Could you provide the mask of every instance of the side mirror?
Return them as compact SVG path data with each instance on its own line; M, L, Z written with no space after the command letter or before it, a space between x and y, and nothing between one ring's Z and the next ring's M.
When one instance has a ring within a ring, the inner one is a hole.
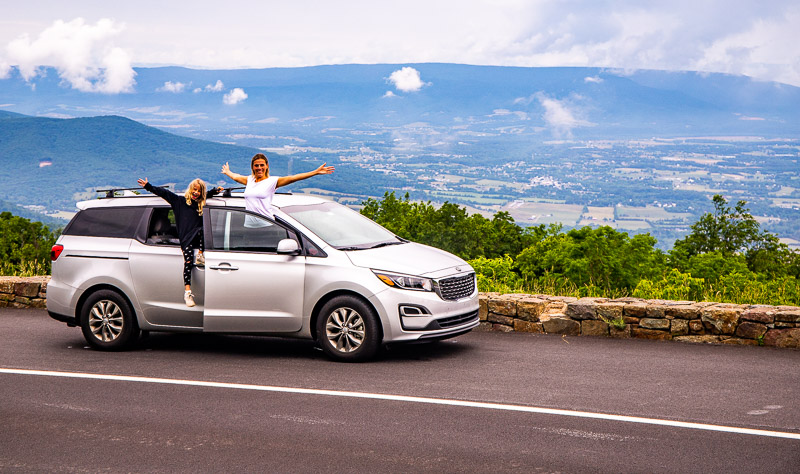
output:
M299 254L300 250L299 244L293 239L282 239L278 244L277 249L277 253L282 254L291 254L295 255Z

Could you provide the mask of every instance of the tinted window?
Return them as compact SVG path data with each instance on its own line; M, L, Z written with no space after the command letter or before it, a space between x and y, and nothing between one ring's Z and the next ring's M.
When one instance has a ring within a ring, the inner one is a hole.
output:
M209 247L215 250L236 251L245 251L276 252L279 240L290 238L295 238L293 234L283 227L268 219L238 210L222 209L209 209L212 229L212 245Z
M70 235L104 237L132 238L145 208L115 208L91 208L79 212L65 230L63 234Z

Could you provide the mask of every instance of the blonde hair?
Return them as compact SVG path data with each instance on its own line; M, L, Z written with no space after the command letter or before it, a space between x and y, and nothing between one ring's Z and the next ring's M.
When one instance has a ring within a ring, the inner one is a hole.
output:
M203 212L203 208L205 204L207 191L206 190L206 184L200 179L194 179L189 185L186 190L184 195L187 205L191 205L192 201L191 195L192 191L195 186L199 186L200 190L200 196L197 201L198 205L198 215L202 216Z

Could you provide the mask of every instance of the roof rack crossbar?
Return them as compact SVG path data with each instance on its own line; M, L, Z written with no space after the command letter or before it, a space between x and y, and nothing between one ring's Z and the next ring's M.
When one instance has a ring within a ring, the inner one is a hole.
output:
M115 197L115 192L134 191L142 191L145 189L141 187L137 187L133 188L122 188L100 189L94 191L100 193L105 193L105 198L111 198ZM164 185L156 187L164 188L168 188L170 186Z

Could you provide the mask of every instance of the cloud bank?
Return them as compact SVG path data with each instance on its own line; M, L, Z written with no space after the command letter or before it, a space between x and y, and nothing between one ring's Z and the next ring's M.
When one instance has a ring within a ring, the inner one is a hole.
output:
M69 22L58 20L32 40L25 34L7 44L5 57L0 59L0 77L7 77L11 70L10 65L15 65L24 79L30 83L43 73L42 68L48 66L55 68L63 82L80 91L113 94L133 91L136 72L132 69L129 55L122 49L114 46L110 40L123 30L124 26L107 19L99 20L95 25L87 24L81 17Z

